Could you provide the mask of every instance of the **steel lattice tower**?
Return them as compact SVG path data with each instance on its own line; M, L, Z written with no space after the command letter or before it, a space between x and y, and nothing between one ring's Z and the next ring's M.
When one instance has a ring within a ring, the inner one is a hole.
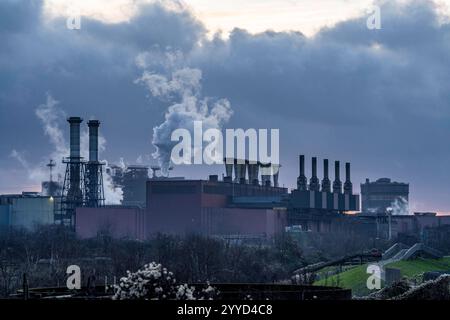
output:
M70 123L70 157L63 159L63 163L66 164L66 169L63 186L59 210L60 213L58 217L62 225L63 224L75 227L75 208L84 206L84 196L83 192L84 188L84 163L81 156L80 147L80 125L83 120L78 117L72 117L66 120Z
M98 120L92 120L88 122L89 132L89 161L85 165L85 177L84 181L85 191L85 206L90 207L99 207L104 206L105 198L104 198L103 175L103 169L104 163L99 162L98 157L98 131L100 123Z

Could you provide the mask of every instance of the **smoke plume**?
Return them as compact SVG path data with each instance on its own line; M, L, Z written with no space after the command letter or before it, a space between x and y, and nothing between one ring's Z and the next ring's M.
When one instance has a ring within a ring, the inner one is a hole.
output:
M152 156L157 159L163 173L166 175L171 164L171 153L172 149L177 142L171 142L171 136L173 131L179 128L187 129L193 135L194 121L202 121L204 131L210 128L221 129L225 123L229 120L233 113L230 102L226 99L218 99L202 96L202 72L200 69L183 66L183 56L179 53L166 53L159 66L163 73L158 73L151 68L156 65L146 63L143 56L139 56L138 66L143 67L145 69L141 77L135 82L145 85L153 97L160 99L171 104L166 111L164 122L153 128L153 134L152 143L156 150ZM150 56L155 59L155 54Z
M27 172L29 180L38 183L47 180L48 176L46 169L46 164L49 159L53 159L55 163L54 173L59 177L60 183L62 183L61 179L65 173L65 164L62 163L62 159L70 154L69 145L65 138L61 125L67 117L65 112L59 106L59 101L54 99L50 92L46 94L46 103L39 105L36 109L35 113L41 122L44 130L44 132L53 148L47 159L44 160L35 165L30 164L26 159L25 154L14 149L11 153L11 157L15 158ZM105 202L108 204L120 204L122 199L122 190L114 186L112 179L107 172L104 172L104 182ZM88 129L84 128L81 132L81 156L87 160L89 151L89 136ZM106 147L106 140L103 136L99 135L99 152L105 151ZM103 162L108 163L104 160Z
M401 197L396 199L392 202L391 207L388 208L388 210L392 212L392 215L408 215L410 214L409 210L408 201L403 197Z

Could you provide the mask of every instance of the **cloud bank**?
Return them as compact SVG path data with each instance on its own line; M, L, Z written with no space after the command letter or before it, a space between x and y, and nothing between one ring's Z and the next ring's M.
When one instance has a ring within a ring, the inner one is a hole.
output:
M48 20L42 14L40 1L7 0L0 3L0 136L5 137L0 145L0 168L14 170L18 164L10 156L12 150L25 150L28 162L39 162L51 152L34 114L34 107L45 99L45 93L50 91L64 103L63 107L69 115L87 114L100 118L108 146L105 155L113 161L125 156L127 162L155 151L152 145L153 129L164 123L172 103L159 98L159 94L178 95L179 89L174 73L167 73L167 64L173 63L175 70L191 70L191 76L198 76L201 71L201 95L218 101L224 97L233 107L234 115L225 127L280 128L282 169L280 173L280 183L294 187L297 173L296 155L301 153L352 162L354 186L367 177L373 179L385 176L411 183L410 207L420 210L437 210L450 211L450 172L448 168L450 153L447 143L450 132L450 58L450 25L431 1L420 0L384 2L381 7L382 30L367 30L365 17L351 19L320 31L313 37L305 37L299 31L283 32L265 32L254 35L236 28L226 40L218 36L208 40L203 24L187 10L173 10L160 3L143 5L129 22L107 24L83 17L82 30L67 30L63 19ZM178 169L187 176L204 177L212 168L193 168ZM155 92L135 83L136 78L161 84ZM184 58L181 67L177 59L167 62L167 53ZM8 182L1 182L0 190L8 190Z

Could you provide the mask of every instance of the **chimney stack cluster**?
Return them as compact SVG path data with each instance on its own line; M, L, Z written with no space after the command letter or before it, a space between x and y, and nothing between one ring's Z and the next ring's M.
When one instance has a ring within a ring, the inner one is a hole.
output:
M103 164L99 162L98 155L98 134L100 122L96 120L91 120L88 122L89 134L89 158L87 162L83 160L81 154L80 131L80 127L83 120L79 117L71 117L67 119L70 127L70 154L68 158L63 159L63 163L66 164L66 170L58 212L60 210L59 219L63 224L68 224L74 227L75 209L84 206L93 207L98 207L104 205L104 196L102 170Z
M226 175L223 180L226 182L231 182L245 184L259 185L268 186L278 187L279 168L282 167L278 164L264 164L260 162L230 158L226 158L224 159ZM232 176L234 171L234 177Z
M312 173L308 186L307 179L305 173L305 156L300 154L299 159L300 173L297 182L297 189L300 191L305 191L307 190L314 191L331 192L331 182L329 178L329 160L324 158L323 162L323 178L320 184L317 174L317 157L312 157ZM342 183L340 179L340 162L335 160L335 179L333 182L332 187L333 193L342 193ZM346 163L346 179L344 185L344 194L353 194L351 179L350 181L350 163Z

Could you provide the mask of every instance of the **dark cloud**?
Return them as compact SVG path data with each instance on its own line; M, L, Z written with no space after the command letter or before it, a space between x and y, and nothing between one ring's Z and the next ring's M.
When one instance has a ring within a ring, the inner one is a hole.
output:
M372 179L385 176L411 183L412 199L419 209L450 209L450 172L448 168L450 149L447 142L450 135L450 25L440 22L436 9L430 1L411 1L406 5L391 1L381 6L382 30L367 30L365 17L345 21L331 28L326 28L310 39L297 32L269 32L253 35L243 30L235 29L228 39L205 40L205 28L187 11L171 11L157 4L143 6L136 17L127 23L107 24L87 19L82 19L82 30L74 31L65 29L65 20L55 20L44 25L37 1L2 1L0 5L0 34L5 45L0 48L0 134L3 138L0 148L0 166L4 168L18 168L8 156L13 148L40 159L47 155L47 143L33 110L45 100L45 93L50 90L67 113L100 117L104 124L102 128L108 143L106 157L114 160L123 155L130 163L139 155L153 153L151 142L152 128L163 121L166 104L148 98L146 88L133 83L143 72L136 66L135 59L142 52L153 52L156 58L166 51L181 51L186 60L186 65L203 70L203 95L229 99L235 112L229 127L280 128L282 160L281 182L293 186L297 173L296 154L301 153L353 162L355 186L367 176ZM178 173L206 175L210 168L184 169ZM2 189L8 189L8 183L0 182Z
M9 36L28 31L34 26L35 26L39 19L39 14L41 6L41 1L37 0L22 1L20 0L2 0L0 3L0 35L3 37Z

